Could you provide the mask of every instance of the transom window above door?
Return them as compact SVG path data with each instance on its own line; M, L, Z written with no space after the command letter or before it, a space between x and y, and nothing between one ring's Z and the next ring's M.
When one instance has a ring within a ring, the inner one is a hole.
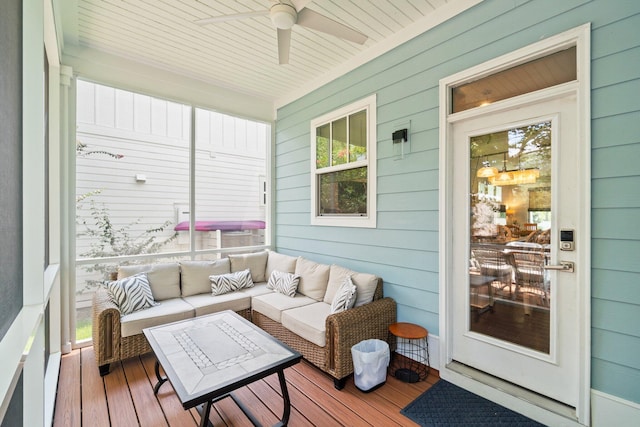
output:
M375 151L376 131L376 97L373 95L311 121L311 225L324 225L360 227L376 227Z
M535 91L577 80L577 69L576 64L577 58L576 47L572 46L553 53L492 73L482 78L454 86L452 90L451 112L455 113L482 106Z

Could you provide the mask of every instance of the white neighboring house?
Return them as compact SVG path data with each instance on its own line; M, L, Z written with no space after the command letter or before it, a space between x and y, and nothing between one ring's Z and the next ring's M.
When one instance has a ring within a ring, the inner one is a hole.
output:
M125 232L135 239L147 230L169 223L164 230L148 234L158 242L166 241L175 233L174 228L178 223L189 219L189 153L191 106L181 104L78 80L77 85L77 141L83 146L76 159L76 194L79 199L91 193L78 204L76 257L80 259L96 256L95 238L86 237L84 222L96 230L96 220L92 216L91 203L95 203L95 213L104 208L114 229L120 237ZM265 221L266 197L266 154L270 136L270 125L196 108L195 151L195 189L196 221ZM196 249L264 244L264 229L222 233L222 242L217 241L216 232L196 232ZM160 252L189 251L189 231L179 231L178 237L160 248ZM87 277L80 266L77 270L77 291L82 290ZM113 256L112 249L106 246L104 256ZM78 300L78 308L86 304Z

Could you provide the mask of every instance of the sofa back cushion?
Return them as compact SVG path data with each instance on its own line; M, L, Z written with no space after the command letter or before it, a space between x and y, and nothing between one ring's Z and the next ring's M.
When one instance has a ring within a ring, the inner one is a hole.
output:
M265 276L265 272L267 263L268 255L267 251L260 252L247 254L230 254L228 257L230 261L231 269L232 273L247 269L251 270L252 281L255 283L264 282L269 278Z
M356 273L352 276L352 280L357 289L355 307L363 305L373 301L379 280L379 277L373 274L365 273Z
M377 287L379 278L373 274L363 273L359 273L341 266L333 264L330 269L327 290L323 300L326 303L331 304L337 291L349 276L356 287L356 299L355 306L363 305L372 301Z
M323 301L327 288L329 277L330 265L321 264L299 257L296 262L295 275L300 277L299 278L298 292L317 301Z
M222 259L210 261L185 261L181 262L181 274L182 296L188 296L200 294L207 294L211 293L211 282L208 276L215 275L221 275L230 273L230 261L227 257Z
M118 267L118 280L131 276L138 273L146 272L153 296L156 301L160 301L173 298L177 298L181 296L180 291L180 267L178 263L161 263L157 264L133 265Z
M287 255L272 251L268 251L268 257L265 274L267 281L271 276L274 270L287 273L295 273L295 269L296 265L297 257Z

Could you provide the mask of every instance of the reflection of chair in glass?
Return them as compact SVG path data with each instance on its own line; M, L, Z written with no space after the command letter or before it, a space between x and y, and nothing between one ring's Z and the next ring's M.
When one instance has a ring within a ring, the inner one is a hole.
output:
M548 230L538 230L529 234L525 240L528 242L535 243L543 245L544 244L549 244L550 242L550 229L546 229Z
M524 223L520 231L520 235L523 236L528 236L532 233L536 231L537 231L537 224L535 223Z
M516 251L511 251L509 255L515 271L516 293L516 298L522 296L525 307L525 313L530 313L530 298L532 295L537 297L541 300L539 305L549 307L549 293L548 284L545 278L544 264L545 260L544 254L540 252Z
M520 236L520 227L517 225L513 224L509 224L505 226L510 229L513 237L516 238L519 236Z
M498 228L498 235L496 239L499 242L507 242L512 240L513 236L511 228L506 226L499 225Z
M481 275L491 277L493 278L492 285L493 288L504 292L507 288L511 297L512 270L511 265L508 263L504 252L500 250L487 248L474 248L472 251L472 255L479 266Z

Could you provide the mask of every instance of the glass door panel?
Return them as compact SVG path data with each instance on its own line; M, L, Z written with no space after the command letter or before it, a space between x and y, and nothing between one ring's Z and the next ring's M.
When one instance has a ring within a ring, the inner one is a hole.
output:
M564 265L575 263L579 250L564 250L559 240L561 230L577 229L581 198L577 191L579 139L576 135L577 118L575 97L572 93L565 96L529 100L517 108L506 108L456 120L452 127L452 193L451 214L453 219L451 261L453 311L451 321L451 360L572 406L577 403L579 355L576 310L579 290L578 271L564 269Z
M469 295L470 307L469 330L547 354L550 352L550 303L553 291L549 275L544 268L550 255L551 205L551 121L545 121L471 137L469 141L470 167L470 190Z

